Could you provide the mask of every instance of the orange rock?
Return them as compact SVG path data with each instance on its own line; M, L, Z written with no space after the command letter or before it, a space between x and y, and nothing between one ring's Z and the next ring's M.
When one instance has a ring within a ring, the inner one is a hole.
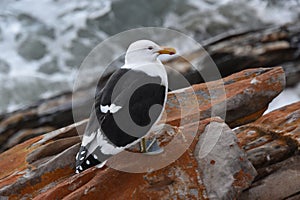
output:
M199 126L199 130L195 139L189 149L177 160L166 167L153 172L139 173L130 173L108 168L101 169L91 168L77 175L71 177L60 183L48 191L37 196L35 199L59 199L63 197L67 199L143 199L206 199L206 195L210 196L210 193L206 194L205 186L200 177L205 176L201 170L205 169L204 165L199 168L196 154L197 154L196 148L199 136L211 123L224 124L219 118L204 120ZM231 188L236 188L229 191L230 195L222 188L215 189L223 192L225 196L235 195L244 188L248 187L254 177L252 172L246 167L244 172L240 169L233 174L234 177ZM234 158L233 162L236 162L232 168L239 166L239 160ZM218 180L222 183L222 174L226 173L223 169ZM136 159L133 164L138 165L141 161ZM218 171L213 171L215 176L219 175ZM224 161L225 165L228 163L229 159ZM184 130L190 130L186 126ZM120 154L117 159L123 157ZM187 137L189 132L185 132ZM221 161L215 165L220 165ZM207 176L213 176L208 173Z
M288 157L300 147L300 113L300 102L280 108L261 117L254 122L240 127L239 129L235 130L240 141L240 143L248 153L248 157L257 168L272 163L280 161Z
M36 138L31 139L11 149L0 155L1 165L0 195L17 199L23 198L52 199L65 197L71 199L82 197L87 199L105 197L120 199L134 198L139 199L150 197L169 198L187 198L204 199L214 191L213 187L208 194L202 181L204 177L201 170L206 168L206 162L201 166L194 151L198 143L198 136L204 131L206 126L212 122L216 124L223 123L221 119L203 119L222 114L220 110L220 105L227 101L226 121L234 126L256 120L261 114L261 110L265 109L269 102L284 88L284 74L281 67L269 69L262 68L246 70L228 77L224 79L226 96L219 92L223 87L220 81L192 86L196 93L199 109L193 110L187 115L181 116L175 95L179 94L184 97L191 91L191 87L170 93L165 115L169 124L177 125L181 120L186 127L184 134L187 139L192 139L192 144L182 156L173 163L162 169L153 172L133 174L107 168L103 170L92 168L78 175L74 175L75 156L79 148L77 132L81 135L86 124L86 120ZM227 190L234 196L238 195L242 189L248 186L253 178L253 174L246 171L240 171L247 159L243 157L236 157L233 163L238 162L233 170L235 179ZM207 163L211 168L211 160L216 160L211 172L218 172L217 168L221 162L216 159L209 159ZM196 135L192 135L188 128L196 123L198 130ZM187 100L185 104L186 108L193 108ZM214 115L211 115L212 105L215 110ZM11 160L12 166L7 164L6 160ZM212 92L208 92L207 88L210 88ZM231 132L227 126L227 132ZM167 141L161 144L167 145ZM255 84L252 82L256 78ZM177 144L180 145L180 139ZM200 119L198 117L200 111Z
M300 133L300 101L283 107L273 111L261 117L253 123L247 124L235 130L239 139L240 143L247 152L248 158L256 168L258 173L256 180L250 188L241 195L241 199L260 199L264 200L273 199L299 199L300 185L300 160L298 151L300 147L299 139Z
M227 77L222 80L215 81L204 84L193 85L192 88L170 92L168 96L168 103L166 109L168 116L168 123L175 125L178 125L181 118L185 118L187 116L181 116L180 109L173 109L180 106L175 95L184 91L185 96L192 96L194 90L198 101L198 110L194 109L194 105L188 105L185 109L192 108L189 114L189 119L194 122L200 119L216 116L219 116L223 118L226 116L225 122L232 127L234 127L251 122L260 117L267 108L270 100L274 98L283 90L285 83L285 76L281 67L277 67L273 68L266 68L250 69L242 71ZM212 104L214 107L214 114L212 114ZM226 106L224 103L226 100ZM200 111L200 116L198 116Z

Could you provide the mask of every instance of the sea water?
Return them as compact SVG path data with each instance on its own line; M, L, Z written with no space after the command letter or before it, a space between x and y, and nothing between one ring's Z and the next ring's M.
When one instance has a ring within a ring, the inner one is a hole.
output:
M133 28L152 26L172 28L188 35L200 41L230 30L241 29L253 29L270 25L276 25L299 20L300 12L300 0L174 0L137 0L72 0L68 1L62 0L0 0L0 113L11 111L30 104L42 98L46 98L72 89L74 79L78 68L85 57L95 45L112 35ZM98 68L104 67L99 62ZM180 48L188 48L183 46Z

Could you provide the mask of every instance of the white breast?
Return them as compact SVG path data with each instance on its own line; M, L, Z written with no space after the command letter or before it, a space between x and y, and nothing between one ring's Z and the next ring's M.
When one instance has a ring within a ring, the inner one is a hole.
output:
M147 64L143 63L125 64L120 68L127 69L131 69L144 72L145 73L150 76L155 77L159 76L160 77L162 81L162 85L166 86L166 89L168 86L167 73L162 63L158 60L154 61L156 62L146 63Z

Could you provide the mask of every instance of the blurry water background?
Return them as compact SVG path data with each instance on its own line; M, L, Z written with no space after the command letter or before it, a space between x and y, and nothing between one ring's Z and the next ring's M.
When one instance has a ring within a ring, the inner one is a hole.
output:
M147 26L165 27L174 29L194 37L198 42L224 32L237 29L254 29L270 25L278 25L295 21L300 19L300 0L174 0L81 0L0 0L0 113L13 110L36 101L41 98L48 97L72 89L76 71L85 57L95 45L110 36L129 29Z

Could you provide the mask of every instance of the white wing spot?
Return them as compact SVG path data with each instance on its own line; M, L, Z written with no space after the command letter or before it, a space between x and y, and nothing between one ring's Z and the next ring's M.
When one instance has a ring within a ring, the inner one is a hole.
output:
M90 165L90 161L88 160L86 160L86 164L89 165Z
M116 113L118 111L123 107L119 106L118 106L114 104L113 103L110 107L110 112L112 113Z
M110 107L108 105L104 106L100 105L100 108L101 112L106 113L108 112Z
M96 154L93 154L93 156L95 159L99 159L98 158Z
M75 173L78 174L79 172L77 169Z
M81 157L80 160L83 160L84 158L85 157Z
M81 170L83 170L82 166L79 166L79 170L83 171Z
M82 155L86 153L86 151L82 151L80 154Z
M79 152L76 154L76 160L78 160Z
M116 113L118 111L123 107L119 106L118 106L114 104L109 105L111 106L105 105L107 106L100 105L100 109L102 113L107 113L109 111L112 113Z

